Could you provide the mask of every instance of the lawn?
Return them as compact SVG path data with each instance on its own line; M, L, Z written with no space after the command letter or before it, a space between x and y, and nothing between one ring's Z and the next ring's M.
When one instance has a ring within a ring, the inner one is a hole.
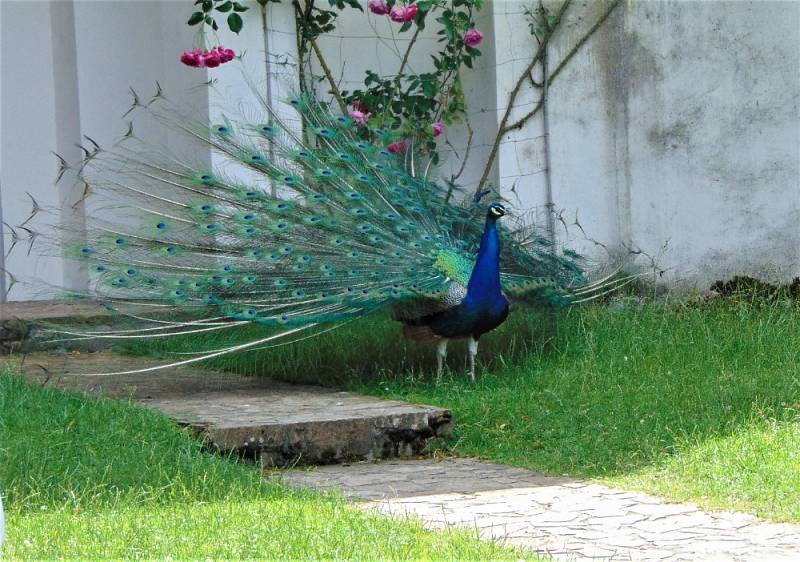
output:
M740 509L779 521L800 521L800 307L792 301L752 302L745 299L724 299L702 303L642 304L637 301L577 308L556 315L516 312L502 328L481 340L482 374L474 385L464 376L465 358L462 350L448 359L453 371L436 381L434 350L401 341L398 326L384 318L371 318L296 345L220 358L209 365L244 373L342 386L387 397L451 407L456 422L454 439L439 445L454 454L470 455L554 474L567 474L697 502L706 507ZM132 348L131 352L158 353L166 349L192 350L217 347L221 340L238 341L249 334L233 333L227 337Z
M275 482L265 481L255 466L216 457L202 451L200 443L161 415L125 403L66 394L0 373L0 483L7 512L7 541L0 556L3 560L140 558L207 559L424 559L432 560L519 559L523 553L480 541L470 532L427 532L414 520L395 521L359 512L339 497L292 490Z

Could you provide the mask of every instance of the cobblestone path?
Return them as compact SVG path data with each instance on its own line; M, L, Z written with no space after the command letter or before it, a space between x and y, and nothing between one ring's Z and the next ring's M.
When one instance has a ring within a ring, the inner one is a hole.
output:
M291 485L318 488L338 487L370 509L393 515L412 514L422 518L430 528L457 526L477 529L482 537L548 554L558 560L715 561L800 561L800 525L766 523L751 515L732 512L704 512L692 504L670 503L646 494L613 489L592 483L563 478L544 476L522 469L465 459L426 459L318 467L311 470L294 470L283 473L282 479Z

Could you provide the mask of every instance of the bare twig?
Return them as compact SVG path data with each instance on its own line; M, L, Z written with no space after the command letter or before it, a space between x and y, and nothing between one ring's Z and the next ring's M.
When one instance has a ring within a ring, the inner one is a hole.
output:
M509 97L509 103L500 124L484 171L476 189L476 193L482 189L490 172L497 154L502 137L511 131L520 129L543 108L544 101L543 95L534 107L521 118L508 125L508 119L521 87L526 79L535 87L540 88L544 84L536 82L533 76L533 70L535 66L541 59L554 30L550 30L540 41L539 48L530 63L517 82ZM596 32L619 5L622 0L613 0L604 13L581 38L567 54L553 71L545 78L550 85L571 59L585 44L592 35ZM557 22L560 21L571 0L565 0L559 9Z
M465 123L468 132L468 136L467 143L464 156L459 169L456 173L451 176L451 182L453 182L457 179L463 174L471 149L474 131L473 130L470 123L468 114L465 113ZM450 194L449 190L447 199L449 199Z
M336 100L342 112L347 114L346 105L340 91L319 47L315 40L309 38L309 41L319 62L325 76L329 83L331 90L331 92Z
M410 40L407 46L398 71L393 84L392 89L384 108L384 121L390 109L391 109L392 101L397 92L401 86L401 82L405 68L408 63L411 51L421 31L421 27L417 26L415 31Z
M576 44L553 71L548 79L551 83L569 61L581 48L606 20L620 3L621 0L614 0L609 6L602 16L598 20Z
M316 57L329 84L331 93L337 101L342 113L346 113L346 105L337 84L321 50L318 45L315 39L307 36L304 29L302 29L302 36L310 45ZM299 15L302 22L301 28L305 27L305 22L309 19L311 11L313 7L313 1L309 2L304 10L299 0L293 0L292 4L295 9L296 18ZM299 45L299 55L302 59L302 50Z
M494 163L502 138L508 131L507 125L517 97L523 85L528 78L536 64L542 56L549 40L553 33L554 29L549 29L543 38L536 53L517 81L509 96L509 101L501 121L487 162L480 180L476 189L476 194L482 190ZM557 15L557 21L560 22L572 0L564 0L559 9Z
M525 115L518 120L511 124L506 127L504 133L506 133L516 129L521 129L525 124L529 120L539 112L542 108L544 104L544 93L542 93L540 98L535 106Z

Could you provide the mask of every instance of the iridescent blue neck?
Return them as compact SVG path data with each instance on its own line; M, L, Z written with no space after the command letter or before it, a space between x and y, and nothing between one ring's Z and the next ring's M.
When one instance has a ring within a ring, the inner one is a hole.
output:
M489 300L493 299L501 295L499 260L501 245L496 223L498 217L489 211L487 217L483 234L481 240L478 256L467 287L467 294L464 300L471 302Z

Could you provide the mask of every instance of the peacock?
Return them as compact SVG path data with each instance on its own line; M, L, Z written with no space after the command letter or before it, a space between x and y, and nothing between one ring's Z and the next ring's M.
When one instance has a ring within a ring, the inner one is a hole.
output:
M72 167L91 198L92 219L79 244L63 244L68 255L83 262L90 276L89 290L79 295L101 301L108 309L133 320L137 325L98 330L57 328L61 340L160 338L232 330L255 323L269 327L260 338L198 353L168 364L181 365L233 352L284 344L325 332L377 311L389 311L408 339L437 343L437 373L442 373L450 340L467 340L470 377L474 380L479 338L505 322L512 304L565 306L615 290L621 281L611 276L589 283L584 258L568 249L558 247L532 225L511 219L501 198L485 203L487 192L458 204L452 201L452 187L415 173L420 156L412 149L400 154L388 149L394 133L365 126L305 94L289 100L303 126L293 128L259 95L259 107L245 118L229 113L210 125L181 110L159 90L145 103L135 91L132 109L156 119L168 132L178 132L203 148L187 158L139 139L132 124L121 141L106 149L90 139L83 160L72 165L61 159L61 174Z

